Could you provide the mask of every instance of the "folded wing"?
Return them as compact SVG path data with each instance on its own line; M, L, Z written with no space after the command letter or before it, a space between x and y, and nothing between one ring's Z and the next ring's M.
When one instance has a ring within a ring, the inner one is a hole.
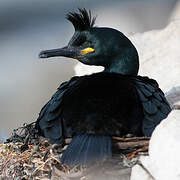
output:
M152 133L155 128L161 121L167 117L171 110L170 106L165 97L164 94L159 87L157 82L154 80L147 77L143 77L139 76L135 78L136 86L142 105L144 114L142 129L145 136L151 136Z
M36 125L39 130L40 134L50 139L51 143L56 143L60 144L63 143L64 140L63 135L63 124L62 111L63 109L62 104L64 95L69 88L77 82L78 77L75 77L70 80L70 81L62 83L55 94L52 97L42 109L40 112Z

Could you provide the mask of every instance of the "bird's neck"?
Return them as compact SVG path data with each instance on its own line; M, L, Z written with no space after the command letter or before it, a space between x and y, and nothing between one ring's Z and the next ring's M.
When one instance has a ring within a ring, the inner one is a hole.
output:
M123 55L119 55L118 57L114 58L109 66L105 67L104 72L109 72L121 74L126 75L136 75L138 74L139 66L139 61L138 54L136 53L132 53L128 52L130 53L123 53Z

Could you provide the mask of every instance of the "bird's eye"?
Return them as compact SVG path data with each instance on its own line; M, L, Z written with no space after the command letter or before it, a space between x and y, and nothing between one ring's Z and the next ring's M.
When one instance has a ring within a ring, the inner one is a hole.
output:
M91 47L92 44L89 40L87 43L87 47Z

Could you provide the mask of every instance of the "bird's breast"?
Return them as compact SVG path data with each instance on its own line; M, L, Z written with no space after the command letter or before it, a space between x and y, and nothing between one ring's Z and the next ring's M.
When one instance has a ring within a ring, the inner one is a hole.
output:
M118 132L120 136L128 131L132 118L134 112L138 111L137 115L140 110L140 106L137 94L136 89L130 78L127 76L120 75L108 73L98 73L88 76L80 77L79 82L69 89L66 94L63 100L63 115L64 123L66 127L71 127L73 132L78 133L82 133L86 132L90 133L109 134L113 134L114 132Z

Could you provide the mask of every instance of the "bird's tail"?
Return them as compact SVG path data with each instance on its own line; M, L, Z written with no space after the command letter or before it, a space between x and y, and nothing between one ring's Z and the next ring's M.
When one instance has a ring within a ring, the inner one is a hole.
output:
M74 136L71 142L68 146L66 150L63 154L61 159L62 163L73 166L76 165L88 165L97 162L101 162L106 159L112 156L111 147L111 137L107 136L95 135L84 134L80 135Z

